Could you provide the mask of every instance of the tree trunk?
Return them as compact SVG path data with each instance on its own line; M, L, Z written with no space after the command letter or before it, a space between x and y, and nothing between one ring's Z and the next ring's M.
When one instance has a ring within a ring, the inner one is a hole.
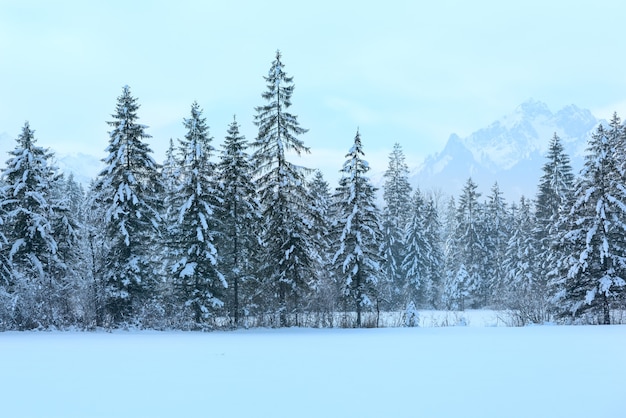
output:
M608 298L606 294L607 293L603 293L603 299L602 303L603 307L603 324L606 325L610 325L611 321L610 320L610 306Z

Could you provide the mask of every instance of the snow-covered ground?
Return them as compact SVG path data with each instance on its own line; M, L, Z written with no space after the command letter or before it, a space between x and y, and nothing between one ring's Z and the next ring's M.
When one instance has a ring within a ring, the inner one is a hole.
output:
M0 332L0 417L27 417L151 417L463 417L568 417L626 417L626 326L540 326L520 328L466 326L458 327L364 329L262 329L206 333L128 331L84 333L74 332Z

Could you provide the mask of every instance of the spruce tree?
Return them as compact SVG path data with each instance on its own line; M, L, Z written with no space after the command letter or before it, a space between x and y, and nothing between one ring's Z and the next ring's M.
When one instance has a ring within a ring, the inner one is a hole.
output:
M177 192L180 184L181 170L182 163L180 162L174 145L174 141L170 139L168 148L166 151L165 159L161 168L161 181L164 189L164 193L162 197L164 211L161 216L165 225L164 231L165 237L169 236L167 230L173 226L177 217L175 205L177 197ZM168 237L165 241L169 243L172 237Z
M5 255L11 265L12 277L9 283L9 289L16 297L17 304L14 314L15 325L20 329L60 325L54 311L54 305L58 300L60 287L57 273L62 264L57 255L58 244L54 234L54 210L51 193L53 184L58 177L51 163L53 156L50 151L36 145L34 132L26 122L3 172L4 187L2 193L5 197L3 204L6 215L6 233L8 254Z
M536 201L536 207L537 227L534 229L538 239L541 243L541 252L549 251L550 245L550 236L551 232L559 218L568 208L571 203L571 197L573 192L574 178L569 157L565 152L562 142L556 132L550 142L549 149L546 157L547 161L542 168L543 173L540 179Z
M476 307L483 305L485 297L484 269L486 258L486 252L485 239L482 228L482 208L478 200L480 194L477 190L477 185L469 178L464 187L457 208L457 229L454 237L458 260L457 266L464 265L468 277L464 284L469 300L463 299L461 304L462 310L466 305L466 301Z
M308 131L299 126L296 115L289 113L294 86L292 77L286 75L279 50L276 55L266 78L267 90L261 95L267 104L256 107L255 123L258 128L258 135L251 145L255 150L252 156L264 222L262 237L264 245L261 267L269 314L278 314L280 327L287 325L289 316L294 314L297 325L298 315L311 291L315 274L315 255L310 230L310 217L311 199L306 187L306 175L309 170L288 161L286 153L310 153L299 136Z
M381 265L380 248L382 237L380 217L376 203L376 188L372 186L368 177L369 165L365 160L360 135L357 130L353 145L346 157L342 170L342 177L335 192L335 212L334 235L337 239L334 256L332 261L346 301L356 309L356 327L362 327L362 311L376 304L376 287L381 275Z
M95 189L95 181L92 181L84 199L83 208L84 219L81 236L83 243L84 258L86 266L85 285L85 324L88 329L110 326L109 316L106 307L108 299L105 282L107 257L109 251L107 242L102 225L106 209L98 204L98 196Z
M129 87L125 86L118 98L112 121L106 123L113 129L109 132L108 156L103 160L106 166L99 174L94 185L95 205L102 209L101 232L103 236L104 254L102 277L106 291L106 309L113 324L117 325L134 321L150 301L157 281L151 256L158 236L160 220L157 190L158 166L151 156L152 152L146 140L151 137L146 132L146 126L139 124L137 112L140 107L136 98L132 96Z
M590 140L584 168L575 188L575 200L568 219L564 221L569 227L563 238L566 246L571 252L565 256L562 264L567 270L566 275L559 278L553 283L557 290L554 300L562 316L570 315L576 320L588 314L598 314L600 323L611 324L611 307L622 300L626 282L623 277L624 267L626 263L626 188L619 167L622 150L618 147L624 133L618 116L614 115L607 130L601 124L592 135Z
M84 303L82 299L84 287L84 278L86 274L80 237L82 233L82 203L83 197L82 192L74 180L72 175L67 179L62 175L58 175L50 185L50 200L53 212L51 219L53 234L57 243L57 249L56 254L58 262L51 272L55 280L59 285L58 300L55 307L55 313L59 319L57 322L62 322L66 325L78 325L78 312L83 310Z
M12 282L13 279L12 268L9 258L10 249L8 240L6 236L9 226L7 223L7 203L8 203L6 194L7 190L5 186L4 178L0 175L0 289L5 291ZM8 296L8 292L4 294Z
M405 273L402 268L403 260L405 256L404 250L405 246L404 239L405 228L411 217L411 194L412 190L408 180L408 168L406 164L404 154L400 145L396 143L389 157L389 165L384 175L383 196L385 203L383 214L383 229L384 233L383 248L385 279L392 291L388 297L395 299L399 299L399 290L405 286ZM390 300L392 306L398 307L398 300Z
M329 183L325 180L321 171L317 170L312 179L308 184L309 191L313 205L312 208L312 234L315 252L319 255L315 258L323 261L318 270L320 274L328 267L329 261L332 256L329 251L330 243L329 233L333 215L331 206L332 198Z
M429 277L430 256L432 251L426 233L425 225L426 205L423 197L419 189L414 194L410 220L407 224L403 241L406 243L405 256L402 262L402 267L406 274L406 283L404 287L405 293L408 299L407 303L412 302L421 307L426 304L425 290L430 288Z
M538 254L539 248L533 229L537 222L530 201L522 196L518 204L512 206L512 227L506 250L506 257L504 261L507 283L496 289L495 299L500 303L502 308L510 309L516 312L520 324L535 323L542 323L549 319L548 314L547 296L542 277L547 273L538 268L539 259Z
M535 222L533 230L535 245L534 253L536 257L532 265L536 269L535 278L535 285L532 291L533 297L542 301L541 306L548 304L550 295L548 282L559 277L558 264L565 256L559 241L563 231L559 230L565 225L560 221L567 214L573 204L574 178L569 158L565 151L559 136L555 133L551 139L545 163L542 168L543 173L540 179L535 204L536 209Z
M456 305L456 297L453 290L456 275L462 262L458 254L456 236L458 228L458 223L456 203L452 195L449 199L443 212L442 233L442 240L443 262L444 268L442 274L443 278L442 299L443 306L447 309L453 309Z
M321 171L317 170L308 185L309 191L313 204L311 208L312 217L311 222L311 235L313 239L313 249L316 255L314 259L320 264L316 267L315 294L313 309L319 313L321 319L325 319L327 325L332 326L333 315L336 310L336 303L339 298L337 291L335 279L331 265L332 255L332 236L331 232L333 219L332 197L330 188Z
M438 308L439 302L441 301L443 280L445 272L444 251L442 241L442 226L439 219L438 211L432 195L426 203L424 211L424 233L425 239L429 244L428 248L429 250L426 269L428 279L425 283L423 294L424 300L431 308Z
M247 150L248 144L244 136L240 134L238 122L233 118L224 141L218 166L219 198L221 202L217 209L217 216L220 221L219 254L219 264L230 289L228 300L229 312L235 327L239 327L241 317L253 310L252 306L256 302L253 298L258 291L258 278L256 272L260 248L258 237L261 220L258 200L252 178L253 169Z
M497 182L495 182L492 188L485 207L485 243L487 255L484 272L486 280L485 286L486 296L492 301L496 295L501 293L502 288L506 286L506 272L503 265L506 257L506 250L510 234L510 220L507 206Z
M162 223L161 234L162 240L158 252L160 260L160 270L159 275L165 278L159 285L159 289L165 316L179 325L180 301L175 293L173 276L170 268L181 258L182 250L176 243L178 212L177 202L178 198L178 189L180 185L182 164L173 140L171 137L160 172L163 191L161 195L162 208L161 213Z
M227 282L217 266L218 255L216 245L216 236L219 226L216 214L217 194L215 187L215 164L210 160L214 151L206 121L198 104L194 102L191 107L191 117L183 120L187 132L184 138L180 140L181 162L181 183L177 190L176 210L177 214L176 224L173 228L174 240L173 244L179 257L172 267L174 288L183 309L183 326L195 329L203 329L212 325L209 321L224 304ZM186 316L188 309L190 317Z

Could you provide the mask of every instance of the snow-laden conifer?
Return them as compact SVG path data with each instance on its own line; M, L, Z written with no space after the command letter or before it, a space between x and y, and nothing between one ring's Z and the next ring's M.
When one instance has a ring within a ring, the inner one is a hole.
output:
M380 216L376 203L376 188L371 184L367 174L370 168L368 163L363 159L364 155L360 135L357 130L353 145L347 155L342 170L342 176L334 195L335 206L334 236L338 239L334 245L336 249L333 259L333 263L343 294L347 301L349 309L354 308L357 314L356 327L362 326L362 311L371 307L376 303L376 287L381 275L381 263L380 248L382 237Z
M314 287L315 294L312 309L320 314L320 319L332 326L333 315L337 310L337 303L339 297L331 263L333 255L332 248L332 236L331 232L334 215L332 205L332 197L330 188L321 171L317 170L308 185L312 203L311 210L311 232L313 247L315 254L314 260L318 263Z
M530 261L532 267L536 270L533 297L541 300L541 306L548 304L550 293L548 282L554 279L558 280L560 274L558 265L566 256L563 245L559 243L566 222L561 222L562 218L567 215L573 204L574 182L574 177L569 157L565 151L560 137L555 132L549 146L538 187L538 191L535 201L535 222L533 227L534 241L534 260ZM550 319L546 317L542 320Z
M51 194L54 182L59 178L52 164L53 153L35 144L34 132L26 122L2 173L4 182L3 193L4 199L3 208L6 212L5 230L7 239L5 256L11 266L12 276L9 282L8 290L16 296L17 305L13 313L13 320L18 329L55 326L60 325L59 319L54 313L54 303L58 301L60 286L58 272L63 266L57 255L59 247L54 234L54 208Z
M438 308L440 303L442 294L443 278L445 273L444 250L442 240L442 226L439 218L439 214L433 197L431 196L425 203L424 214L424 235L429 245L428 247L430 251L427 258L427 275L428 279L425 284L422 295L425 303L432 308Z
M600 124L590 138L584 167L575 188L573 208L563 222L569 228L564 232L563 244L568 250L561 263L563 275L551 282L556 291L553 299L562 316L570 315L577 319L585 316L585 314L598 315L598 322L610 324L612 306L622 298L626 284L623 273L626 266L626 189L624 180L619 167L623 151L619 146L625 131L615 113L607 129Z
M429 272L431 248L431 244L426 236L425 219L425 200L419 189L414 194L410 211L411 217L405 229L404 241L406 246L404 249L405 253L405 257L402 261L402 267L406 275L406 280L404 286L405 295L410 302L417 303L417 306L424 306L426 303L424 296L424 290L430 287L429 280Z
M191 117L183 121L187 131L180 143L181 163L180 172L181 182L177 190L175 227L173 227L174 245L178 258L172 267L174 289L184 309L183 319L188 327L201 329L212 325L209 321L224 304L225 290L227 286L226 280L217 267L218 255L216 245L216 235L219 229L216 211L217 199L215 164L211 160L214 150L206 121L198 104L194 102L191 107Z
M389 156L388 168L384 174L385 182L383 186L383 196L385 204L383 212L383 266L385 274L381 279L386 282L389 289L390 307L403 307L403 301L399 301L400 295L399 290L405 286L405 273L402 267L405 251L404 235L407 224L411 218L411 195L412 189L408 180L409 172L401 146L397 142Z
M161 235L161 241L157 251L160 261L160 275L165 278L160 284L160 292L166 314L171 318L176 317L175 312L179 312L179 302L174 294L174 285L170 268L180 259L182 250L176 242L178 215L178 191L181 179L181 170L182 164L173 141L170 137L169 143L161 169L160 174L163 191L161 195L162 208L161 213L162 222Z
M146 140L151 137L146 132L146 126L139 123L137 113L139 106L136 98L132 96L129 87L125 86L118 98L112 121L107 122L110 127L108 153L104 160L105 167L99 174L94 185L94 203L101 208L103 217L100 221L104 247L103 273L102 277L106 291L106 309L113 323L118 324L135 320L150 302L157 279L152 258L160 222L158 195L158 166L151 156L152 152Z
M484 239L487 255L484 268L485 284L485 290L489 303L496 301L503 288L507 286L506 278L507 274L504 268L504 264L506 256L506 250L510 234L510 218L507 205L500 190L497 181L492 187L485 206L485 217L484 221L485 235Z
M288 160L289 154L309 153L309 149L299 137L308 131L299 125L296 115L289 112L294 86L292 77L287 77L278 51L266 78L267 90L261 95L267 104L256 107L255 123L258 128L257 136L251 145L255 149L252 158L264 223L262 234L264 248L261 264L261 271L267 304L266 310L271 314L278 314L281 327L288 324L288 318L294 318L296 323L313 285L316 264L311 235L311 221L310 217L311 199L306 187L306 174L310 171Z
M537 223L531 202L523 196L517 205L512 205L512 223L510 235L507 245L505 262L503 266L506 272L506 283L497 288L494 297L501 307L512 310L516 315L520 324L535 323L541 324L549 319L547 290L544 277L549 273L540 269L540 259L538 255L540 248L533 229Z
M454 235L456 256L458 260L457 266L463 264L468 277L464 280L464 288L469 298L464 297L462 306L465 307L465 303L469 302L475 306L482 306L485 298L484 290L485 284L484 270L487 253L486 254L485 237L482 230L483 222L482 207L478 201L480 194L477 190L477 186L470 177L464 187L457 206L457 228Z
M253 170L247 150L248 144L244 136L240 134L239 125L234 117L224 140L218 166L218 192L220 203L217 209L217 215L220 222L219 253L219 266L225 277L230 289L227 304L234 326L239 327L241 316L254 311L253 306L258 290L258 280L257 271L260 248L259 238L261 219L260 209L252 176Z

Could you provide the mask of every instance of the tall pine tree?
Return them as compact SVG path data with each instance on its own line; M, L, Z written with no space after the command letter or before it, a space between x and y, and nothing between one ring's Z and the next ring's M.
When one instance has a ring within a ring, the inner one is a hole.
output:
M383 267L386 275L382 279L386 281L386 285L390 307L398 307L401 291L405 284L405 273L402 267L405 256L404 231L411 217L411 187L408 180L408 168L406 164L404 154L400 145L396 143L389 157L388 168L384 175L383 196L385 203L383 214L383 229L384 233L383 246Z
M137 112L140 107L136 98L132 96L129 87L125 86L118 98L112 121L106 123L113 129L109 132L109 145L106 150L110 154L103 160L105 167L98 176L94 185L95 203L103 212L101 231L104 242L103 279L106 291L106 308L112 322L118 324L135 320L151 301L157 278L154 272L152 256L161 220L158 208L157 195L158 166L151 156L152 152L146 140L151 137L146 132L146 126L139 124Z
M376 189L371 184L367 175L370 166L363 158L364 154L359 132L357 131L353 146L347 155L342 170L342 177L335 192L336 217L334 225L334 235L337 239L333 263L344 297L356 310L356 327L362 327L362 311L376 304L376 287L381 275L381 265L380 248L382 237L380 217L376 203Z
M561 315L572 315L575 319L583 317L586 313L598 315L600 323L611 324L611 307L622 299L626 285L623 275L626 264L626 187L619 168L622 150L619 145L624 133L619 119L615 113L607 130L601 124L592 135L590 140L584 168L576 187L574 203L569 215L570 219L567 223L570 228L564 235L564 240L570 252L562 265L567 269L567 274L556 280L557 293L554 299L560 309Z
M315 259L319 265L316 269L316 276L312 309L318 313L320 320L325 320L328 325L332 327L333 315L337 311L336 304L339 299L334 275L331 266L332 254L332 237L331 233L333 218L332 197L330 187L321 172L317 170L308 185L313 205L311 209L312 216L311 221L311 227L313 242L313 249L316 255Z
M463 264L467 274L467 278L463 283L464 289L460 294L464 297L460 302L461 309L465 308L466 302L470 302L475 308L484 304L485 296L484 268L486 259L486 250L485 239L482 228L482 208L478 200L480 194L477 190L477 185L469 178L464 187L457 208L457 229L454 237L458 260L457 266ZM465 295L469 296L469 300L465 300Z
M548 305L550 296L548 282L559 275L558 263L564 258L563 248L559 243L559 238L562 234L564 225L561 220L568 212L573 204L574 178L569 158L565 151L560 137L554 132L546 157L547 160L542 168L542 175L539 182L538 191L535 203L536 211L533 231L534 249L535 258L530 266L536 270L534 277L534 285L529 296L540 302L535 305L542 307ZM549 320L546 316L543 320Z
M485 243L487 255L485 262L485 292L490 302L497 299L496 295L500 294L503 287L506 287L506 272L504 268L504 263L506 255L506 250L510 234L510 219L507 206L497 182L493 186L487 200L485 210Z
M230 289L228 304L234 327L239 326L241 317L252 310L255 294L258 290L258 278L256 272L260 248L258 237L261 220L258 200L252 178L253 169L247 150L248 144L244 136L240 134L238 122L234 119L228 128L218 166L218 173L220 204L217 210L221 231L219 239L219 263Z
M183 326L195 329L203 329L212 325L209 321L224 304L225 290L228 284L217 266L218 256L216 245L216 234L219 229L216 213L217 199L217 191L215 187L215 164L210 161L213 151L206 121L198 104L194 102L191 107L191 117L184 120L184 125L187 130L184 139L180 140L181 160L181 182L177 190L176 210L177 214L176 223L173 228L174 246L179 257L172 267L174 288L183 308ZM191 317L187 318L187 308Z
M402 262L402 267L406 274L406 283L404 288L408 301L412 302L418 306L422 306L426 305L425 290L430 287L429 280L429 272L431 248L431 243L426 235L425 222L425 201L419 189L414 194L410 220L407 224L403 241L406 243L405 256Z
M54 304L58 301L60 288L58 272L63 265L57 254L59 248L54 232L53 220L55 215L52 194L53 184L59 179L51 162L53 155L47 149L37 146L33 131L26 122L3 172L4 187L2 193L5 197L3 204L6 215L6 237L8 241L5 256L11 266L12 276L9 282L9 291L17 296L17 305L13 314L15 325L20 329L60 325L54 313Z
M262 237L264 245L264 252L261 267L261 272L264 278L265 294L268 298L268 314L279 314L279 323L282 327L288 324L288 318L294 317L296 323L312 287L312 280L315 276L315 265L313 245L310 233L310 217L311 199L306 187L306 174L310 171L287 160L287 153L291 152L299 155L310 152L299 137L308 131L299 126L296 115L289 113L294 86L292 77L286 75L279 50L276 55L266 78L267 90L261 95L267 104L256 107L255 123L258 127L258 135L251 145L255 150L252 156L264 222Z

